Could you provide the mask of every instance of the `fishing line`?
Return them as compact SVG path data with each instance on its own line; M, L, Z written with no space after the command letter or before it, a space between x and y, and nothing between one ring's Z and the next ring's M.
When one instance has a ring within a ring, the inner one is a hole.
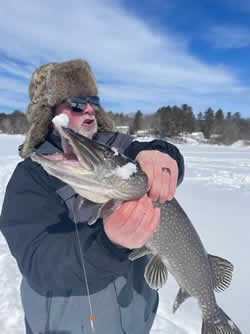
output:
M86 285L87 292L89 305L90 313L90 323L92 331L92 333L97 333L95 332L94 321L93 311L92 307L90 295L88 282L87 278L87 274L84 260L83 253L80 241L79 233L77 225L74 211L72 201L71 203L72 211L74 220L75 228L78 241L79 248L80 252L80 255L83 272L84 277ZM83 290L84 292L84 289Z

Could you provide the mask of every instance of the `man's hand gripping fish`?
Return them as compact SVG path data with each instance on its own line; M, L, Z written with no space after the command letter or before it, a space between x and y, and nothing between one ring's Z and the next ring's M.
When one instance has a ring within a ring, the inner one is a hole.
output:
M173 306L174 313L189 296L197 298L202 314L202 334L237 334L241 333L237 326L233 322L216 303L214 291L222 291L230 285L232 277L233 265L226 260L207 253L194 227L184 211L175 198L162 204L154 203L154 206L160 207L161 211L160 222L152 236L143 247L133 250L129 257L131 261L148 254L154 254L146 267L144 275L146 281L152 289L160 289L165 283L169 272L174 276L180 288ZM59 154L52 156L44 156L34 152L30 158L40 164L50 174L68 184L80 195L96 203L100 203L101 208L99 212L99 216L104 214L111 210L124 201L139 199L148 191L147 177L138 164L106 146L83 136L66 127L62 127L60 133L68 150L70 146L71 153Z

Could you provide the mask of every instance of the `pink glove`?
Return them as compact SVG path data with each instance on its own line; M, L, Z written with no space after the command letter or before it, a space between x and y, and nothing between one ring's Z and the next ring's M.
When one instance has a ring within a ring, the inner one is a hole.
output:
M143 246L153 233L159 221L160 217L160 208L153 208L152 202L146 194L145 196L138 200L128 201L123 204L110 215L104 219L104 229L106 234L111 241L117 245L132 249L135 248L139 248Z
M137 155L136 159L139 163L143 171L147 174L148 178L149 192L149 197L153 200L163 204L166 200L171 200L174 196L176 189L177 180L178 176L178 166L175 160L165 153L159 151L149 150L147 151L142 151Z

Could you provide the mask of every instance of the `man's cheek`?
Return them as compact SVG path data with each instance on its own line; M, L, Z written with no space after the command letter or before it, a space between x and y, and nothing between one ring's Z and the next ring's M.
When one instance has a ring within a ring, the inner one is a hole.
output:
M81 124L82 124L80 120L75 118L72 118L70 124L71 128L74 128L72 129L77 130L81 128Z

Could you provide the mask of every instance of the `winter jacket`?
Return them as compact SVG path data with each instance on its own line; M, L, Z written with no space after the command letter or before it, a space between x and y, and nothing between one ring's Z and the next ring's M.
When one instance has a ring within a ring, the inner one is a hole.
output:
M56 178L47 174L40 165L34 162L29 158L18 164L9 182L7 187L0 220L0 228L17 263L22 276L21 291L21 297L25 315L27 334L92 334L89 318L91 314L85 279L81 262L81 257L76 230L76 223L83 255L88 284L96 334L146 334L150 331L158 306L158 293L150 288L144 280L144 269L150 257L145 256L133 262L128 259L129 249L118 247L110 242L104 231L101 218L91 227L86 223L97 214L98 207L85 199L84 204L78 211L79 197L72 188ZM163 141L157 140L145 143L132 141L132 137L118 133L98 133L94 139L113 147L133 160L140 150L157 150L167 153L177 161L179 170L178 184L182 181L184 173L184 164L183 157L175 146ZM50 135L45 142L35 149L42 154L49 154L61 151L61 147L59 137Z

